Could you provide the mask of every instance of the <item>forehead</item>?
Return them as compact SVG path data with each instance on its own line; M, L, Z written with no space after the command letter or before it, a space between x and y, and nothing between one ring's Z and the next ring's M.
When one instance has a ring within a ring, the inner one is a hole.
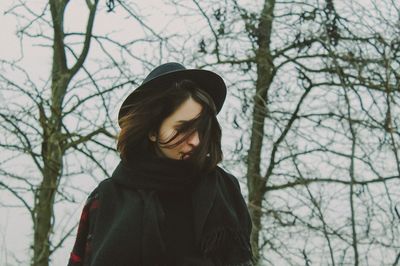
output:
M189 98L178 107L170 116L165 119L165 122L173 124L177 123L191 120L195 118L199 115L202 110L202 105L190 98Z

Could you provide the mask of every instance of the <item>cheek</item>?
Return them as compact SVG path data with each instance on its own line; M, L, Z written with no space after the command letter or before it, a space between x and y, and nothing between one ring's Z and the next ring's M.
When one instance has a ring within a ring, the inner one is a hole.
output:
M160 142L165 142L167 141L174 136L175 132L176 131L172 128L166 127L161 127L159 133L159 138Z
M166 136L167 132L168 134L168 129L170 129L169 124L165 121L160 124L157 134L158 132L158 139L160 140L164 140Z

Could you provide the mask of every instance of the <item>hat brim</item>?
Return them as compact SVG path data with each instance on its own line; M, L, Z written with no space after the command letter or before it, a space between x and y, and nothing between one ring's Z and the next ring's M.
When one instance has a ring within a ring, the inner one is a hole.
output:
M213 72L207 70L195 69L184 69L163 74L152 79L147 81L135 89L124 101L121 106L118 116L118 121L130 110L129 106L140 100L140 93L136 93L146 88L152 88L150 87L159 88L162 86L168 87L175 81L184 79L188 79L193 81L203 90L210 95L213 100L218 114L221 109L226 97L226 87L225 83L221 77L217 74Z

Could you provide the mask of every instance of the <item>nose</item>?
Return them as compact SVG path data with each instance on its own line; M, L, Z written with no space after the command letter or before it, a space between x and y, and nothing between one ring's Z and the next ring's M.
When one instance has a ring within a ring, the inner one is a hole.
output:
M187 143L192 146L197 147L200 143L199 135L197 131L196 131L187 139Z

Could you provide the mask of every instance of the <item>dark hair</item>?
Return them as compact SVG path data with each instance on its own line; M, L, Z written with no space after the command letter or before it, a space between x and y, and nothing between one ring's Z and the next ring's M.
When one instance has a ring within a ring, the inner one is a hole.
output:
M118 139L117 149L120 153L121 159L129 161L135 154L142 149L146 149L151 152L155 152L158 148L157 143L166 147L173 147L178 145L187 140L194 132L198 132L200 141L200 145L195 148L188 161L194 164L197 168L205 171L209 171L215 168L218 163L222 160L221 139L221 129L216 117L216 107L211 97L205 92L199 88L197 84L190 80L181 80L174 83L166 89L165 88L153 87L140 90L140 102L138 101L129 106L129 111L119 121L121 129ZM157 137L162 122L169 116L183 103L190 98L191 98L202 106L202 110L197 117L180 125L173 137L169 139L167 143L163 143L159 142L158 137L156 143L150 141L148 136L155 133ZM180 134L184 135L177 143L169 144Z

